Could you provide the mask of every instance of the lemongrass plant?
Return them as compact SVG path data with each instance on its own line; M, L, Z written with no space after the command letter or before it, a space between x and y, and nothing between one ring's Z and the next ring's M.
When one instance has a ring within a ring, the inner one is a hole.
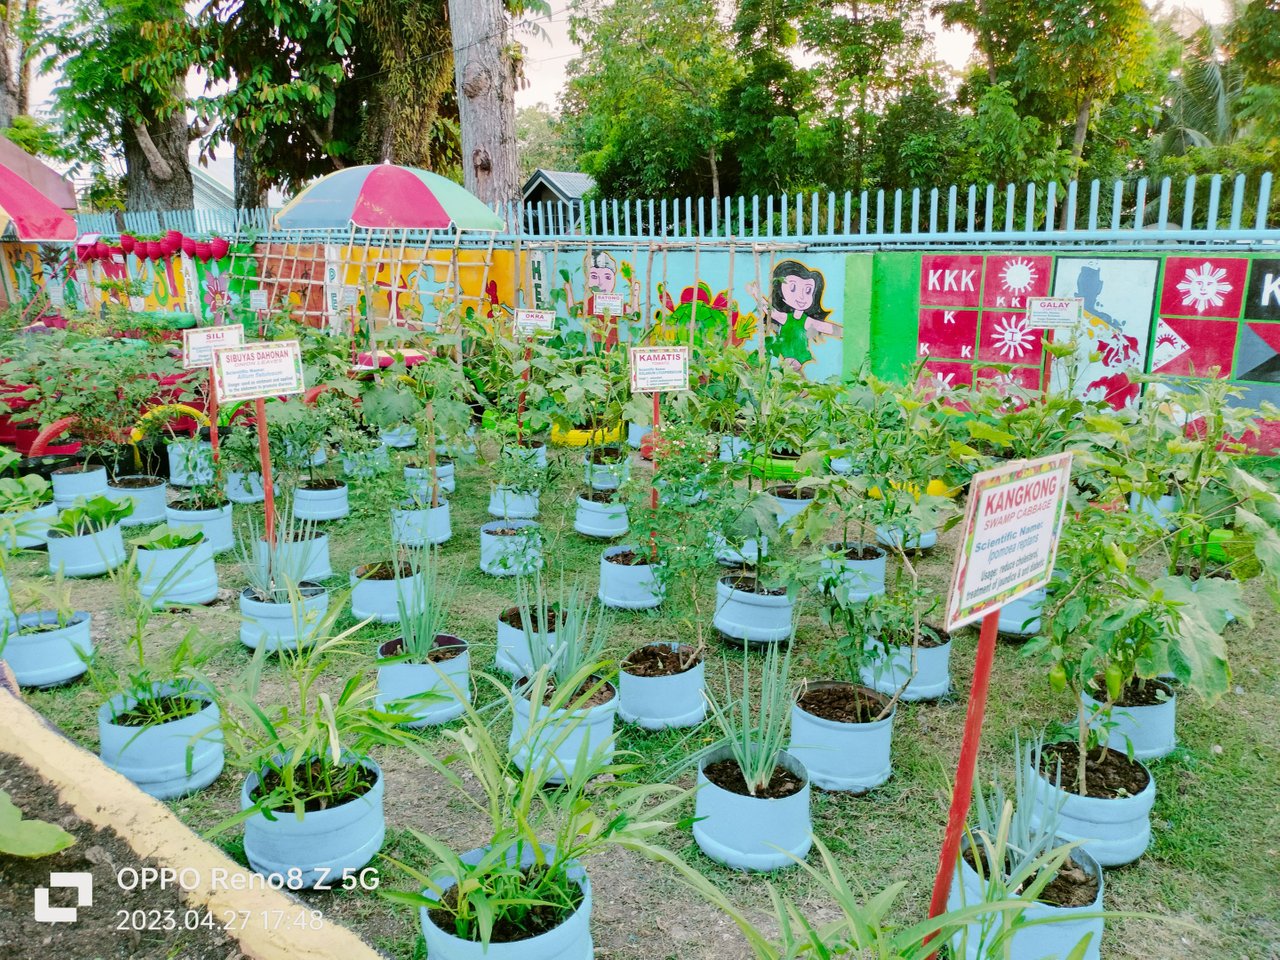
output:
M315 521L296 519L287 502L276 516L275 536L273 541L266 540L254 516L250 514L246 516L246 533L237 538L237 554L241 569L250 589L258 600L269 603L289 603L297 592L312 558L317 527ZM255 549L258 543L264 543L264 551L260 556Z
M411 572L410 576L395 579L397 606L401 635L401 657L408 663L427 664L437 636L443 634L458 587L458 575L448 579L441 576L438 547L432 546L420 551L409 551L407 561Z
M790 683L791 645L794 635L787 642L768 645L756 690L751 682L750 657L744 652L740 695L731 701L727 699L733 687L726 657L724 667L726 701L722 702L709 692L705 692L713 717L723 736L722 742L711 747L727 746L740 769L749 792L753 796L768 786L788 737L792 700Z

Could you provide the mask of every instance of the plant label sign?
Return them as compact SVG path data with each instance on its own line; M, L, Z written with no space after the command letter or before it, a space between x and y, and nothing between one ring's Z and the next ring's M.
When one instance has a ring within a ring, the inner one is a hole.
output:
M1083 321L1083 299L1078 297L1063 298L1041 297L1031 297L1027 299L1028 305L1028 323L1030 327L1046 329L1072 329Z
M516 332L531 335L535 335L540 332L545 331L549 332L554 331L556 315L554 311L548 310L516 309L514 323Z
M299 341L290 341L251 343L238 346L218 348L213 351L216 394L220 404L301 393L305 388Z
M268 309L268 300L266 290L260 289L251 290L249 294L250 309L257 311Z
M972 481L963 534L957 554L947 608L946 629L950 631L973 622L1049 582L1051 578L1069 490L1072 453L1068 453L1020 462L978 474Z
M244 339L244 331L242 326L237 324L183 329L183 369L210 368L214 363L213 353L216 348L241 346Z
M630 347L630 371L631 389L633 393L656 393L689 390L689 346L670 346L666 347Z
M596 316L603 316L607 314L614 317L620 317L624 310L624 299L622 294L614 293L594 293L592 301L593 310L592 314Z

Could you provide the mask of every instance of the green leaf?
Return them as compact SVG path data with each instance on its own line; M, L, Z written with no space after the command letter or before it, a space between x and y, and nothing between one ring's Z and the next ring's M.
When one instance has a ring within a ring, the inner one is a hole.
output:
M38 820L24 820L20 810L14 805L6 792L0 789L0 854L29 859L39 858L52 855L73 845L76 841L75 837L54 824Z

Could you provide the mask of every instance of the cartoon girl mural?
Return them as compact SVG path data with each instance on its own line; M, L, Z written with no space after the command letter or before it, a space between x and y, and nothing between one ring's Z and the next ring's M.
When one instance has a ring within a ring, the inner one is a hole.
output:
M618 264L614 257L605 251L590 254L584 258L588 294L584 303L583 318L600 317L602 321L592 325L591 335L594 342L603 344L607 350L619 343L618 319L611 310L606 325L603 319L604 311L596 309L595 294L602 293L615 294L619 272ZM639 286L629 279L629 298L624 303L622 312L630 314L638 309ZM574 299L571 284L565 281L566 308L573 309ZM626 272L628 265L624 263L622 272Z
M821 271L812 269L796 260L784 260L777 264L772 275L771 292L766 321L766 350L770 355L790 364L799 370L815 359L811 347L831 336L842 336L842 326L828 320L832 312L823 306L825 279Z

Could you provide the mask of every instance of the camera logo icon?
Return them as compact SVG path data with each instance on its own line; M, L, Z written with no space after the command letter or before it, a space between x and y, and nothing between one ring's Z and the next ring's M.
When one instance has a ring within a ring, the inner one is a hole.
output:
M52 872L47 886L36 887L34 894L34 919L41 923L71 923L77 921L77 912L80 907L92 906L93 875L88 872ZM74 888L77 892L77 902L75 907L55 907L50 905L50 888Z

